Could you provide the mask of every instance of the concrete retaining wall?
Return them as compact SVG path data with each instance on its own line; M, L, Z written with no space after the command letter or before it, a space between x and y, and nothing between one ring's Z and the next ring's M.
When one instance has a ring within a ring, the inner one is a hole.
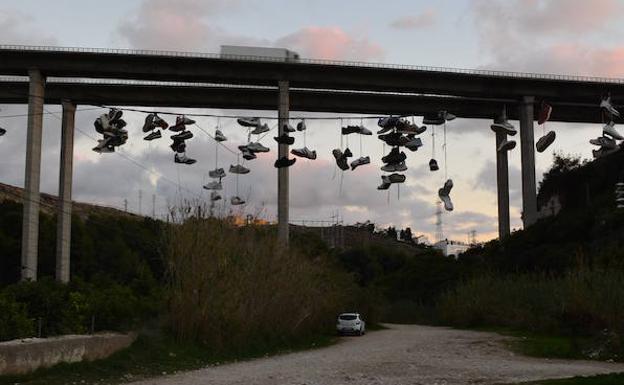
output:
M84 360L89 361L105 358L118 351L131 345L136 338L136 334L101 333L93 335L71 335L49 338L34 338L9 341L0 343L0 375L13 374L22 374L30 372L42 367L49 367L59 363L68 363L79 362Z

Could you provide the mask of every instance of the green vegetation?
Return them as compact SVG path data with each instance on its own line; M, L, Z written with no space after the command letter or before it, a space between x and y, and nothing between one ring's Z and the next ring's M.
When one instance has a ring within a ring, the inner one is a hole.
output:
M335 342L335 338L324 335L294 341L288 344L276 343L250 349L244 352L236 351L216 353L205 345L196 342L182 341L175 339L168 334L150 333L140 335L138 339L130 348L117 353L106 359L93 362L86 362L71 364L60 364L52 368L39 370L31 374L19 376L0 376L0 384L12 385L18 383L22 385L49 385L119 383L138 380L166 374L171 374L182 371L191 370L227 362L285 353L298 350L317 348L330 345Z

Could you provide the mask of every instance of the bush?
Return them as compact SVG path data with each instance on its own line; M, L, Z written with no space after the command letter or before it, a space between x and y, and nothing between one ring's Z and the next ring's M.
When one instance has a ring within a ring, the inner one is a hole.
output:
M333 330L336 315L355 303L358 288L354 284L351 276L334 267L325 255L308 256L293 247L289 250L279 247L275 234L265 226L251 226L237 227L228 222L212 218L190 217L183 216L179 225L171 226L167 241L166 254L169 270L169 326L180 339L203 341L217 351L232 350L247 350L253 347L298 340Z
M0 297L0 341L29 337L34 334L34 323L28 316L25 305L17 302L9 296L2 294Z

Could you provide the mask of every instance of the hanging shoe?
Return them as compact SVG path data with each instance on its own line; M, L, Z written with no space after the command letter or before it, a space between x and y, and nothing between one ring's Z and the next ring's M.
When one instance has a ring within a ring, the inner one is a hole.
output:
M176 153L174 157L174 162L184 164L191 165L197 162L195 161L197 160L188 157L184 154L180 155L179 153Z
M495 119L493 124L491 126L492 131L496 132L497 133L503 133L507 135L513 136L517 134L517 130L515 128L512 124L508 122L506 118L505 118L500 117Z
M617 140L624 140L624 137L618 133L616 129L614 128L615 124L614 121L611 121L603 127L603 135L608 135L614 139Z
M309 159L314 160L318 157L316 151L311 150L306 147L299 149L292 149L290 153L296 156Z
M214 170L209 171L209 177L215 179L220 179L225 177L226 175L226 174L223 168L217 168Z
M154 115L153 119L153 123L156 127L160 127L162 130L166 130L169 126L169 125L166 121L155 114Z
M251 152L256 153L260 152L265 153L270 151L270 149L269 148L262 145L261 143L257 142L252 142L247 145L247 149Z
M391 130L395 128L400 118L396 117L390 116L388 117L384 117L379 119L378 122L378 126L382 128L382 129L377 132L377 134L382 134Z
M600 107L606 111L610 116L620 117L620 114L618 110L612 105L610 96L607 97L602 99L600 105Z
M306 130L306 127L305 120L302 119L300 122L298 122L296 129L301 132Z
M243 150L242 153L243 158L246 160L252 160L257 158L257 156L252 152L248 150Z
M379 135L378 138L386 143L387 145L392 146L397 146L401 145L403 136L401 133L397 132L393 132L387 134ZM405 144L405 142L402 143Z
M286 157L282 157L278 159L277 159L274 164L274 167L279 168L284 168L292 166L296 161L296 158L290 159L289 159Z
M542 125L549 120L552 112L552 106L542 101L539 113L538 114L538 125Z
M423 124L426 125L440 125L444 124L446 120L437 113L429 113L424 115L423 120Z
M284 133L291 133L296 132L296 129L289 124L291 123L287 123L283 125L283 129Z
M406 149L407 148L413 152L419 150L417 149L423 146L422 140L419 138L414 138L405 144Z
M250 169L247 168L239 164L235 165L231 165L229 169L229 172L233 174L246 174L250 173Z
M368 156L364 157L361 157L351 162L351 169L352 171L356 169L358 167L363 165L370 164L370 157Z
M450 197L449 195L443 195L442 193L442 189L440 189L438 194L441 201L443 202L445 210L449 211L453 211L454 207Z
M388 190L390 188L391 184L385 180L384 179L382 175L382 183L376 188L379 190Z
M190 131L187 130L180 133L171 136L169 137L175 141L178 140L187 140L193 138L194 134Z
M591 139L589 142L590 144L602 147L608 149L617 149L617 143L614 139L604 136L602 136L595 139Z
M244 200L237 196L231 197L231 201L230 199L231 204L235 206L240 205L244 205L246 202Z
M387 155L382 157L382 162L385 163L399 163L405 161L407 157L405 153L402 151L400 151L398 147L394 147Z
M344 153L339 149L333 149L332 153L336 160L336 163L339 168L344 171L349 169L349 167L346 154Z
M267 124L263 124L262 125L258 125L255 129L251 131L251 134L255 135L259 135L270 131L270 129L268 125Z
M237 121L241 126L248 127L258 127L262 124L261 123L260 119L257 117L246 117L242 118L238 118Z
M106 138L104 139L102 139L98 140L98 144L92 149L94 152L101 153L105 152L104 150L108 145L110 141L110 139Z
M172 126L168 129L173 132L177 132L184 131L186 128L186 124L190 125L195 123L195 121L187 118L184 116L177 116L175 125ZM158 118L161 120L163 119Z
M213 202L218 201L222 199L221 195L216 191L211 191L210 198L211 201Z
M161 131L159 130L152 132L143 138L144 140L149 141L163 137L162 136Z
M347 135L355 133L359 133L360 130L359 126L352 125L348 125L341 128L341 134L343 135Z
M510 151L516 147L516 142L512 140L508 140L506 139L498 146L497 151L499 152Z
M122 115L123 115L123 111L115 108L112 108L109 110L108 117L109 122L117 121L117 120L121 119Z
M358 125L359 131L357 132L361 135L372 135L372 131L368 129L362 125L360 125L359 127Z
M440 170L437 162L435 159L431 159L429 162L429 166L431 172Z
M157 127L154 123L154 118L157 114L151 113L146 116L143 128L142 129L144 133L151 131L152 131Z
M353 157L353 154L349 148L346 148L344 152L344 155L346 158Z
M204 189L209 190L222 190L222 183L219 181L213 181L203 186Z
M389 183L393 184L398 183L404 183L406 179L406 176L401 174L395 173L391 174L382 176L382 181L385 183Z
M402 172L407 170L407 167L404 161L403 162L387 164L381 167L381 170L385 172Z
M6 129L4 129L0 127L0 136L4 136L6 133L7 132Z
M410 122L406 122L406 124L402 127L397 129L398 132L404 134L410 134L419 135L426 131L427 127L425 125L421 126L416 125L418 124L413 124Z
M227 137L225 137L223 133L218 129L217 128L215 132L214 139L218 142L222 142L227 141Z
M451 121L455 119L456 119L456 117L455 115L450 113L447 111L439 111L438 116L445 121Z
M285 133L280 136L276 137L274 137L274 139L277 143L282 144L290 145L294 144L295 139L294 138L289 136Z
M536 144L536 148L539 153L543 152L554 142L556 138L556 134L554 131L550 131L539 139Z
M184 153L186 149L186 145L183 140L174 140L174 141L170 146L171 149L175 152L180 153Z

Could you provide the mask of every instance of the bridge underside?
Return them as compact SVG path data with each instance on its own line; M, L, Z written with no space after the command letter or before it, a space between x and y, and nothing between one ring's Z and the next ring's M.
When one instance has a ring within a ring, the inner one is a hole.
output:
M63 83L49 82L45 88L45 104L60 104L64 100L69 100L78 105L103 105L161 107L237 109L246 110L273 110L279 93L277 88L240 87L224 86L193 86L79 83ZM290 89L290 107L291 111L345 113L383 115L414 115L419 116L440 110L447 110L462 118L494 119L506 106L508 118L517 120L519 100L499 98L494 99L480 98L390 93L341 91L336 90ZM597 104L563 102L552 102L553 108L551 121L575 123L602 123L602 117ZM23 104L28 102L29 82L7 81L0 81L0 104ZM535 108L535 119L540 108Z

